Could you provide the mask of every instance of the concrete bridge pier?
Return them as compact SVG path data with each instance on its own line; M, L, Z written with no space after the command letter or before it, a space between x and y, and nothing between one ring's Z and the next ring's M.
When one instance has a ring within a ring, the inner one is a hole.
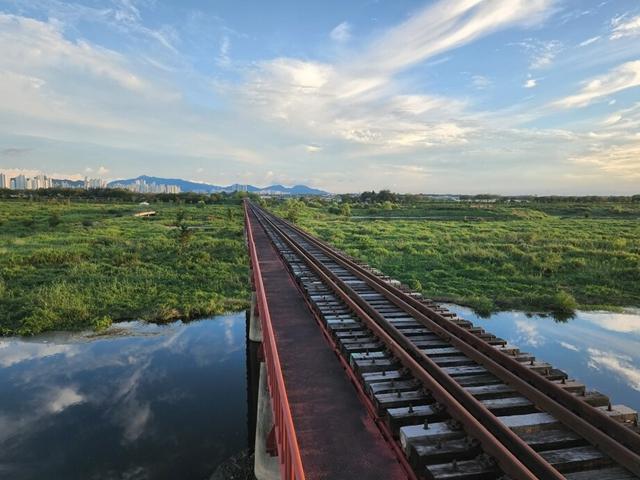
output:
M267 444L269 435L274 427L272 406L268 389L267 376L267 372L265 362L260 362L260 373L258 393L257 412L256 432L254 452L254 473L257 480L278 480L281 478L279 460L278 456L272 456L267 450Z
M252 388L251 393L256 396L249 406L256 409L251 413L255 414L254 463L254 473L257 480L277 480L281 479L279 460L277 456L272 456L268 451L268 438L274 427L272 406L268 388L267 371L262 352L262 342L263 338L256 292L253 281L253 271L250 267L249 277L252 287L250 312L248 312L247 345L248 352L250 352L248 369L253 383L258 376L257 389Z
M254 290L251 294L251 302L249 324L249 337L250 341L261 343L262 341L262 330L260 322L258 306L257 305L257 296Z

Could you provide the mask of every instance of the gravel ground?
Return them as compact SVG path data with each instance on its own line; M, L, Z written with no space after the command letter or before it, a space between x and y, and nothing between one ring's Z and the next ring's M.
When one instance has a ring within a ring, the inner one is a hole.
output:
M254 454L248 450L244 450L234 455L221 464L212 475L209 480L256 480L253 472L254 466Z

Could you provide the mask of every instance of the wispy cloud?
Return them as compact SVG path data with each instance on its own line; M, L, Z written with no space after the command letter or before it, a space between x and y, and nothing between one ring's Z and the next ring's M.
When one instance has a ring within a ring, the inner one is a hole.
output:
M262 63L250 73L247 84L239 87L239 94L244 95L252 108L268 117L285 122L289 128L296 128L320 138L335 138L388 151L394 151L464 143L474 127L460 116L462 101L423 94L398 95L395 75L412 66L494 32L516 25L531 25L543 19L553 2L545 0L525 1L492 0L487 2L467 1L440 1L423 9L401 24L386 31L362 51L356 51L340 62L324 63L288 58L278 58ZM484 88L490 84L488 79L478 76L473 81L475 86Z
M612 29L610 36L611 41L627 37L640 36L640 15L629 18L628 15L624 15L614 18L611 23Z
M349 41L351 38L351 25L347 22L342 22L331 30L330 35L331 39L337 42L342 43Z
M50 394L50 400L48 403L47 408L50 413L59 413L71 406L85 402L85 397L78 392L75 388L69 387L59 388L56 392Z
M543 41L533 38L529 38L515 44L526 52L530 59L529 69L537 70L546 68L550 66L558 54L562 51L563 47L562 42L555 40Z
M484 90L492 85L492 81L488 77L481 75L476 75L472 76L472 83L475 88L480 90Z
M229 66L231 62L230 59L230 55L231 41L228 35L224 35L221 41L218 54L217 61L218 65L225 67Z
M579 44L580 47L585 47L594 43L600 40L601 38L601 36L594 36L596 37L592 37L584 41Z
M640 369L633 364L633 360L629 357L606 352L592 348L588 349L590 366L599 369L604 369L618 378L625 383L631 388L640 392Z
M523 86L523 87L528 89L533 88L537 86L537 79L531 78L530 78L526 80Z
M622 64L605 74L592 79L584 83L583 87L577 94L566 97L553 104L561 108L567 108L584 107L599 99L626 89L636 87L640 85L640 61L633 61Z
M560 341L559 343L562 347L572 351L578 352L580 349L574 345L570 343L564 341Z

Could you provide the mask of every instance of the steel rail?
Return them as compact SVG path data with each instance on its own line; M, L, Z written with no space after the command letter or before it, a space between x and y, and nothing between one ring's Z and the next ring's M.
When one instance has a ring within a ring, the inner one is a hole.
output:
M351 270L371 287L382 294L399 307L429 328L444 337L463 352L506 383L510 384L542 410L552 414L562 423L580 435L593 445L600 449L623 467L640 476L640 435L611 418L602 412L496 348L474 334L454 323L401 290L386 282L321 241L283 220L277 219L302 236L344 267Z
M393 451L398 461L407 475L408 480L419 480L400 447L393 437L393 434L383 418L379 415L373 402L366 392L353 369L342 353L337 342L324 322L321 314L316 311L308 296L303 288L301 283L296 281L295 284L312 314L325 339L338 359L351 383L354 387L367 412L380 431L384 439ZM279 255L286 265L287 261L282 252L278 251Z
M379 314L364 302L354 290L329 269L314 257L309 255L266 215L262 214L262 219L269 223L272 227L298 256L341 298L403 364L407 368L423 383L433 397L445 406L450 415L461 423L469 435L477 439L485 452L495 458L502 471L506 474L518 479L565 479L562 475L494 416L488 409L461 387L447 374ZM509 439L514 452L505 446L507 442L499 440L496 435Z
M253 282L255 287L259 314L263 335L263 348L267 372L267 378L274 417L274 421L281 476L282 480L305 480L305 476L298 443L287 395L276 342L268 306L260 267L252 231L252 227L247 208L247 204L245 202L245 226L251 264L253 271Z

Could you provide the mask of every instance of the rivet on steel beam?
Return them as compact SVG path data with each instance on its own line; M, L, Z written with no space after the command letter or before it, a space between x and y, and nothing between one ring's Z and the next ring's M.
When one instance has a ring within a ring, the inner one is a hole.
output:
M382 376L386 376L386 372L384 369L382 372Z
M454 459L452 461L452 469L453 471L457 471L458 469L457 461L458 460Z
M436 449L441 449L442 447L442 441L440 440L438 440L435 446Z
M408 413L412 414L410 413L414 413L414 409L412 404L411 403L409 404Z
M400 390L398 389L396 389L396 394L399 399L402 395Z
M561 380L561 384L564 384L562 385L566 384L566 379L563 377Z
M530 363L531 366L535 365L534 364L534 358L531 358Z
M611 402L608 402L607 411L611 412L612 411L612 407Z
M423 429L427 430L428 428L429 430L429 423L428 419L425 419L423 425Z
M391 387L395 387L395 380L393 379L391 379L390 383Z

